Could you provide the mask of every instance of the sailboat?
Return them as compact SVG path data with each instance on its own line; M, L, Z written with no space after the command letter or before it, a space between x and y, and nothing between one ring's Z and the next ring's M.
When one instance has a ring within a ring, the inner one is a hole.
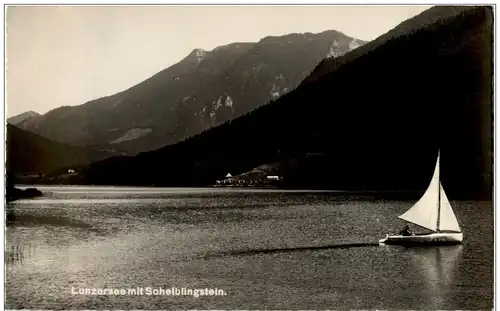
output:
M397 218L401 219L432 231L432 233L405 235L393 235L387 234L384 239L379 240L379 243L388 244L399 244L403 245L410 244L458 244L462 242L463 236L459 224L444 190L440 180L440 152L438 151L437 161L432 179L426 191L417 203L404 213Z

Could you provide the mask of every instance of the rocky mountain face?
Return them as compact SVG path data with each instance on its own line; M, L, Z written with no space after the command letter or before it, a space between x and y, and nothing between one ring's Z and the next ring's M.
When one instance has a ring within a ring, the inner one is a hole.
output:
M40 114L36 112L32 111L28 111L23 113L22 113L12 117L8 118L7 121L9 124L18 125L24 123L22 122L27 122L32 119L40 116Z
M327 31L317 34L293 34L277 37L267 37L256 43L235 43L219 47L211 51L195 50L183 60L139 84L117 94L95 100L76 107L62 107L53 110L44 115L19 124L22 128L56 141L83 146L92 146L130 154L158 148L164 145L172 144L249 112L262 105L292 90L311 72L321 59L327 57L338 57L366 43L335 31Z
M133 157L116 157L94 163L82 175L81 183L179 186L186 185L209 185L229 172L238 175L266 163L285 163L281 172L288 186L293 187L365 190L409 190L424 191L432 175L438 151L441 151L441 176L443 185L450 199L491 199L493 182L493 128L492 124L493 102L493 15L491 6L474 7L434 7L397 27L377 40L336 59L326 60L296 89L252 112L174 145ZM210 101L218 106L220 93L214 91ZM224 106L228 99L222 96L219 102ZM232 103L236 103L235 95L231 93Z

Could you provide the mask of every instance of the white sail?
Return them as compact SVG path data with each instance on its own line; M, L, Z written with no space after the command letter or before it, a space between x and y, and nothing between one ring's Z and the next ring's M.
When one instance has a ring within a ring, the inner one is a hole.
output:
M441 184L440 185L440 201L441 199L440 206L440 219L439 230L447 230L452 231L461 232L461 230L456 217L449 201Z
M399 218L415 224L433 231L439 230L461 232L459 225L450 203L440 182L440 157L438 153L437 161L432 179L426 191L419 201L406 212L398 217ZM439 221L439 229L438 226L438 219Z
M439 154L432 179L426 191L419 201L406 212L398 217L399 218L415 224L433 231L437 230L439 195L440 184L439 177Z

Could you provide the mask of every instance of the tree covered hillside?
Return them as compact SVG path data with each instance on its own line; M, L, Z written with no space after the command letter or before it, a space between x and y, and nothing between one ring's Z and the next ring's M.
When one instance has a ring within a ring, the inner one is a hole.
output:
M76 147L52 141L38 135L20 129L10 124L7 124L7 154L7 160L6 167L9 172L15 174L50 174L57 170L65 167L83 165L100 160L115 154L106 151Z

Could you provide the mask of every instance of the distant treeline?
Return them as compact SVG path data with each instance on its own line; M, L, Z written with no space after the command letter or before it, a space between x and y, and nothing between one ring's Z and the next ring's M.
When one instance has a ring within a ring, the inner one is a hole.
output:
M73 167L83 165L109 157L116 153L90 148L85 148L73 146L53 141L28 131L23 130L11 124L7 124L6 129L6 140L7 154L6 165L7 169L12 176L15 174L42 175L53 173L62 168Z
M282 162L290 163L284 171L284 179L289 187L381 190L386 189L422 190L427 186L440 148L443 185L451 198L490 199L493 183L492 170L492 99L492 20L492 7L466 8L432 8L404 24L405 32L394 30L373 46L365 45L355 58L348 53L338 66L328 66L333 71L321 74L288 94L246 115L177 144L133 157L116 157L92 164L85 173L83 182L95 184L182 185L209 185L230 171L233 175L247 171L263 163ZM319 157L306 158L306 153L322 153ZM437 19L436 11L447 18ZM426 25L411 28L411 25ZM316 69L322 70L325 63Z

